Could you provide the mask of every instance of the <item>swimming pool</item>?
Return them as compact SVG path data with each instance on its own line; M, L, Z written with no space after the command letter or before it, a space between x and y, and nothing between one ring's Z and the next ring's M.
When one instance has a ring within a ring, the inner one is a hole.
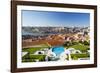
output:
M59 56L63 51L64 53L64 47L62 46L57 46L52 48L52 52L53 52L57 55L55 56Z

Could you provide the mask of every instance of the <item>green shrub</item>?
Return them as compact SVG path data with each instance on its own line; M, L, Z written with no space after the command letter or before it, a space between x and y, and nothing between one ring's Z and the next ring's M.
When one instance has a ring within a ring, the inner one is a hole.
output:
M28 54L23 57L22 58L22 62L35 62L36 58L37 59L40 61L45 61L45 56L47 55L30 55Z
M80 58L87 58L91 56L88 54L71 54L71 58L73 59Z
M74 60L78 60L78 57L74 56L73 59Z

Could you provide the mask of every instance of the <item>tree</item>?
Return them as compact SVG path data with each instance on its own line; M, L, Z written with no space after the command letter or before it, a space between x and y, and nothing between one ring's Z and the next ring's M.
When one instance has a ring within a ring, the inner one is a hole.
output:
M84 41L83 44L85 45L89 45L91 44L87 41Z
M72 45L73 44L69 41L66 41L63 45L63 46L67 46L68 47Z

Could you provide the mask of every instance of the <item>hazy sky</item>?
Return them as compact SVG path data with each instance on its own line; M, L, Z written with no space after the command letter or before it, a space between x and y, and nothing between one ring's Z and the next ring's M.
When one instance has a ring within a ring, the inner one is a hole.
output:
M82 13L68 12L55 12L41 11L37 11L29 10L31 11L27 10L29 11L22 10L22 26L38 26L36 27L40 26L40 27L44 26L42 27L47 26L59 26L57 27L62 26L76 26L80 27L85 26L89 26L90 24L90 14L88 13Z

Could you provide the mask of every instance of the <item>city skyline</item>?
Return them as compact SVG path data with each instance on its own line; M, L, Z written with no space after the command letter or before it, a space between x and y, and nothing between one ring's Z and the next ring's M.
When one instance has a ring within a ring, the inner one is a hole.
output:
M67 26L72 27L86 27L90 25L90 14L88 13L83 13L69 12L54 12L48 11L50 12L46 11L35 11L31 10L25 11L27 10L22 10L22 26L26 26L41 27L69 27Z

